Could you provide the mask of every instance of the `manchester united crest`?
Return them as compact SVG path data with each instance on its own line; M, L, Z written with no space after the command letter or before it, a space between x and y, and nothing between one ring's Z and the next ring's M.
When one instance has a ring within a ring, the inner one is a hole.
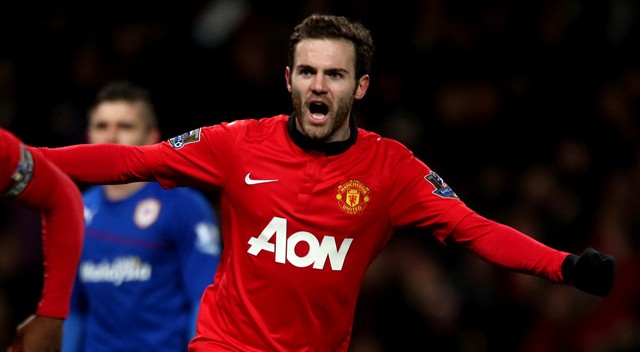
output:
M370 195L370 188L358 180L350 180L337 186L338 193L336 194L337 204L341 210L348 214L354 215L362 213L366 208L371 198Z

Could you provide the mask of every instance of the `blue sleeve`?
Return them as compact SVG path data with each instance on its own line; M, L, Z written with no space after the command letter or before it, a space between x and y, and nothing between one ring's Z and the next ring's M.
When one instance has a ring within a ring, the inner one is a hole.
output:
M83 331L84 327L85 319L83 315L71 312L67 318L64 322L63 329L63 335L61 352L81 352L82 348L81 347L83 343Z
M83 291L78 279L76 278L72 294L69 316L65 319L63 327L62 347L61 352L83 352L84 334L84 329L86 317L85 308L86 306Z
M173 202L175 213L174 219L181 219L174 223L175 229L174 233L179 235L175 240L178 247L181 264L182 278L191 302L193 314L193 334L195 334L195 320L202 295L205 288L212 283L219 260L221 249L221 241L217 216L210 202L199 191L191 189L183 189L187 195L186 201Z
M198 314L199 312L199 304L195 304L191 307L190 326L190 332L189 341L195 337L196 327Z

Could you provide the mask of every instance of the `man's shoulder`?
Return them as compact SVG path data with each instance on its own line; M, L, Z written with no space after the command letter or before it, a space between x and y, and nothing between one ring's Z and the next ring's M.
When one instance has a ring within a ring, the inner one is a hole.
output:
M230 133L243 133L246 131L266 131L286 125L289 116L285 114L275 115L276 116L253 118L244 118L222 122L218 124L204 127L201 129L203 133L214 133L217 131L226 131Z
M103 188L105 187L102 185L92 185L94 186L89 186L84 189L82 193L83 199L85 200L85 204L88 201L92 201L98 199L102 197L104 193Z
M410 150L401 142L395 139L385 137L375 132L361 128L358 128L358 141L365 145L369 147L373 147L374 146L379 147L395 152L406 152Z
M265 117L253 119L238 120L234 122L230 123L230 128L233 128L233 124L238 124L238 128L243 130L242 135L246 142L251 141L260 142L266 139L271 139L273 137L286 132L288 117L287 115L282 114L269 117Z
M183 199L184 200L195 200L200 201L206 199L205 195L199 190L191 187L179 187L167 189L162 188L160 184L156 182L150 182L148 187L152 194L156 194L171 198L177 200Z
M243 118L221 123L220 125L225 126L231 127L236 126L250 127L255 126L263 126L263 127L285 123L285 125L288 119L288 115L284 114L277 115L271 116L252 118Z
M191 216L200 215L204 213L210 214L213 209L209 200L205 194L199 190L191 187L179 187L167 189L163 189L156 183L154 182L149 185L153 188L154 197L158 198L163 204L171 209L170 213L175 214L179 213L185 216Z

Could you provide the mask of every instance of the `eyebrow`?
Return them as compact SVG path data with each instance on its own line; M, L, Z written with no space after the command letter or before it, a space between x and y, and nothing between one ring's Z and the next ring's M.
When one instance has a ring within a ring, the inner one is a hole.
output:
M98 127L104 127L110 125L111 123L107 121L98 121L93 123L89 126ZM131 122L125 122L119 121L114 124L118 127L130 127L135 126L135 123Z
M347 74L350 72L346 69L340 68L329 68L323 70L330 73L342 73ZM301 70L301 69L317 71L319 70L318 68L308 65L307 65L302 64L297 66L296 70Z

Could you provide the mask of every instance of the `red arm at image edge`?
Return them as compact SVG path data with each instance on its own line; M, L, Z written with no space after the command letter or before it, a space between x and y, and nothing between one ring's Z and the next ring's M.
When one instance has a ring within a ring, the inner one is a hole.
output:
M464 218L458 225L451 236L454 241L468 248L487 261L513 270L546 278L555 283L563 283L562 270L562 263L569 253L551 248L529 236L511 227L485 218L475 213Z
M42 232L44 267L43 290L37 310L38 315L55 318L64 318L68 315L70 299L80 257L82 246L84 226L82 196L76 185L67 176L37 153L32 153L34 160L34 174L32 180L22 193L15 198L16 202L29 208L39 211L42 215Z

